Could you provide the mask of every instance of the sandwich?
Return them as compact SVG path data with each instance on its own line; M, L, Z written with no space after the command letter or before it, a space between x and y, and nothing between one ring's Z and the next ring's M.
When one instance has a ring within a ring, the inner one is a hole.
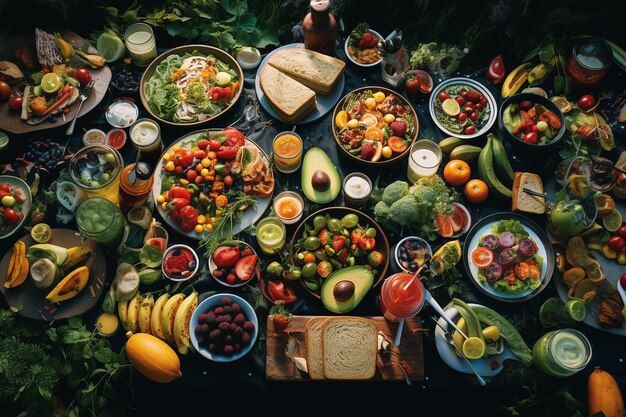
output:
M317 93L327 96L339 80L345 69L345 63L339 59L309 50L302 48L290 48L279 50L270 56L268 64L310 88Z
M259 76L259 80L261 88L271 105L285 123L293 124L307 115L316 108L315 92L301 83L296 81L270 65L265 65L261 70Z
M544 191L542 180L537 174L526 172L515 172L514 179L512 197L512 211L519 211L532 214L541 214L545 213L546 199L535 194L543 195Z

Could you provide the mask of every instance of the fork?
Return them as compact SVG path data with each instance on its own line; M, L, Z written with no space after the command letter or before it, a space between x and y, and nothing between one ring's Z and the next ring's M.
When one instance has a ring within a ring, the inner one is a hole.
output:
M67 135L72 135L74 130L75 124L84 102L89 96L91 94L95 81L92 79L88 84L82 87L81 93L79 97L80 101L78 108L66 132ZM65 145L63 150L65 152Z

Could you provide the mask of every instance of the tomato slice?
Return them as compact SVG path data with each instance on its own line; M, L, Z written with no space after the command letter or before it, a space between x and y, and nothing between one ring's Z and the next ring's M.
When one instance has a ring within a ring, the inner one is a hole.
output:
M438 233L443 237L451 237L454 233L453 227L451 221L445 216L441 214L437 214L435 221L438 228Z
M463 215L458 212L460 211L455 210L455 212L447 217L448 219L451 223L454 233L461 231L464 225L464 220Z
M487 248L481 247L477 247L472 253L472 261L477 267L481 268L485 268L492 263L493 259L493 252Z
M391 136L388 140L387 145L391 148L392 152L400 154L401 153L405 151L408 147L408 146L407 142L403 139L397 136Z

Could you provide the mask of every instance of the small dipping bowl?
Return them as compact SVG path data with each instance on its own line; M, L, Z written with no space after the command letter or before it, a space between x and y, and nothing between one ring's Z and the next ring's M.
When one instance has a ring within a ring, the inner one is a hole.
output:
M199 259L197 253L190 247L186 245L182 244L176 244L171 246L165 251L162 264L162 272L165 277L172 281L179 282L183 282L188 280L194 277L198 271L199 267ZM166 264L168 260L171 256L176 256L175 251L187 250L191 252L193 259L188 265L187 270L189 273L184 275L180 273L169 275L166 271ZM190 265L190 263L194 263L194 265Z
M422 238L415 236L407 236L398 242L394 251L394 259L398 268L407 273L413 274L424 264L429 262L433 254L431 247L427 241ZM413 254L423 254L422 260L413 256ZM415 268L411 268L410 264L415 261ZM406 257L408 259L402 259Z
M98 129L91 129L86 131L82 139L84 146L97 145L101 145L106 143L106 134L102 130Z
M298 222L302 217L304 205L304 200L298 193L291 191L283 191L276 196L273 201L273 210L279 218L284 224L292 224ZM286 213L284 206L287 204L291 204ZM283 209L281 213L281 208Z

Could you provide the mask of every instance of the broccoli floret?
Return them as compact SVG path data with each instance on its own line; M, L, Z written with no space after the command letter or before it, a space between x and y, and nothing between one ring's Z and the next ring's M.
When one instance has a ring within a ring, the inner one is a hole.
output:
M417 184L410 188L410 194L414 196L418 202L431 206L434 205L437 199L437 194L432 188Z
M385 202L389 206L404 197L408 190L408 185L405 181L398 180L388 185L384 190L382 197L382 201Z
M374 214L376 218L377 221L384 221L388 218L389 214L390 208L384 201L379 201L374 207Z
M407 195L392 204L390 208L389 215L393 220L395 222L403 226L405 226L416 222L420 214L420 206L413 195Z

